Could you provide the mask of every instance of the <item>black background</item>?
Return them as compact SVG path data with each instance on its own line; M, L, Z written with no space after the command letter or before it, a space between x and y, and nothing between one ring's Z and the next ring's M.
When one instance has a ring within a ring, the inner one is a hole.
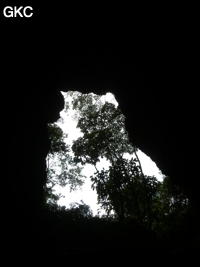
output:
M189 18L190 12L182 12L180 7L137 6L117 4L110 6L100 3L89 5L76 3L72 6L55 3L33 3L25 3L34 7L34 14L32 18L4 18L1 12L1 103L2 165L1 179L2 201L2 230L6 235L4 242L5 251L10 255L15 251L19 257L19 250L28 252L26 245L40 247L35 253L39 255L46 240L38 236L42 231L38 225L42 199L42 187L45 182L45 157L48 150L48 140L45 123L56 120L63 104L62 100L59 94L59 89L74 88L79 89L83 92L92 91L100 93L109 89L114 92L127 118L127 127L132 137L136 138L136 142L140 148L154 159L162 170L182 186L192 201L194 209L190 222L193 228L190 235L195 241L185 238L186 247L183 254L197 251L199 218L198 214L199 196L198 147L199 98L198 93L198 55L197 32L195 28L195 16ZM141 110L136 121L133 126L133 116L137 110ZM33 249L28 250L32 257ZM6 1L6 5L17 5L11 4Z

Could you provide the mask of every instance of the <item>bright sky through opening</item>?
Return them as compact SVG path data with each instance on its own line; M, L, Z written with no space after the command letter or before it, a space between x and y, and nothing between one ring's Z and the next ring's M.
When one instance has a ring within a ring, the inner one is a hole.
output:
M80 203L82 199L85 204L89 205L92 210L94 216L98 213L100 215L104 214L104 212L97 203L97 195L96 191L92 190L91 186L91 182L89 177L95 172L95 167L89 164L86 164L83 169L82 174L86 176L86 178L83 186L75 191L70 192L69 186L62 187L57 185L55 188L55 192L63 195L58 202L59 205L69 208L71 203L75 202ZM73 141L80 137L82 134L79 128L76 128L77 124L76 111L72 109L71 102L73 97L67 92L60 92L63 94L65 101L65 105L68 101L69 107L67 111L63 110L60 114L60 119L56 123L63 131L63 132L69 136L65 140L67 144L72 145ZM159 180L162 181L164 176L153 161L149 157L139 150L137 153L139 158L141 162L142 168L145 175L154 176ZM107 102L113 103L115 106L119 106L114 97L115 96L110 93L105 94L101 98L102 101ZM97 164L98 169L105 168L105 169L109 167L109 164L107 160L103 158ZM125 154L126 158L131 158L131 155Z

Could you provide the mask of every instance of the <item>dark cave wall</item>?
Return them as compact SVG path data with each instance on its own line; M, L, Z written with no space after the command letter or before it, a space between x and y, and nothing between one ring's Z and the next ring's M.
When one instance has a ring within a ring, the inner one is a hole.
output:
M114 94L126 118L126 124L130 137L137 146L154 160L165 174L171 176L173 180L181 185L197 208L199 203L198 184L198 178L194 168L188 167L188 155L191 156L191 148L197 139L193 134L198 123L197 114L188 106L199 107L195 103L195 99L198 100L191 85L186 81L186 77L191 78L182 60L176 65L177 60L170 57L169 51L165 50L156 52L145 47L138 48L125 43L124 46L108 48L84 48L80 40L76 47L60 45L60 40L56 46L52 45L52 38L46 39L46 28L41 28L41 35L36 31L34 36L28 27L20 36L17 25L10 33L11 25L8 29L9 37L2 38L2 51L7 51L6 57L1 59L2 69L1 78L2 128L4 155L4 165L5 173L2 177L2 187L3 211L5 215L4 226L8 230L12 229L10 236L11 241L16 234L20 238L21 232L26 237L26 232L30 233L30 225L33 233L42 227L37 225L43 202L43 187L46 181L45 166L45 160L49 147L46 123L56 121L63 106L63 100L59 90L75 89L84 93L92 92L100 94L110 91ZM17 36L12 32L16 31Z
M18 210L23 209L27 212L32 210L37 210L43 200L42 197L42 186L46 183L45 162L49 147L49 144L47 130L47 123L55 121L59 118L59 111L63 109L64 102L59 92L49 93L40 91L35 92L33 91L28 92L24 91L12 93L7 96L9 104L8 115L9 115L5 126L7 136L6 137L7 142L4 144L7 153L8 165L8 178L6 182L8 183L8 188L11 189L10 196L10 201L12 206L16 205Z
M194 150L198 150L198 120L199 98L193 81L198 75L195 64L196 58L194 42L187 46L186 28L191 32L191 27L183 27L183 39L179 40L180 27L175 28L174 32L169 29L165 30L158 20L155 27L150 25L151 17L142 29L141 18L133 23L132 7L129 16L125 15L130 21L122 23L121 10L111 24L107 23L105 29L102 24L102 13L98 19L100 24L98 29L89 16L89 25L84 25L86 17L85 12L81 10L82 20L76 12L72 14L70 9L62 9L60 5L54 5L49 9L49 3L44 5L42 11L41 0L38 4L39 14L31 20L3 20L1 30L1 77L0 81L2 153L1 192L1 221L3 252L6 256L6 261L12 258L16 265L17 256L22 259L26 256L30 256L28 260L36 259L38 264L38 255L42 254L46 261L49 256L53 257L51 232L54 228L43 222L41 211L43 203L43 187L46 181L45 160L49 147L46 123L56 121L63 106L63 99L58 91L68 88L78 90L84 93L92 91L98 93L113 92L126 118L126 125L131 139L148 155L155 161L164 173L171 176L173 180L181 185L192 201L194 210L191 221L195 221L193 233L198 239L198 211L200 202L199 193L198 165L198 156L195 161ZM55 236L54 244L57 250L58 259L62 253L66 256L65 248L68 243L68 237ZM130 255L131 261L137 253L137 249L134 254L131 246ZM167 259L169 255L162 251L163 258ZM142 249L142 254L140 258L148 258ZM92 30L87 37L87 29ZM115 29L117 36L112 36ZM165 20L168 26L169 17ZM70 36L72 31L76 36ZM87 259L91 257L89 251ZM159 23L160 29L156 30ZM108 15L110 19L112 11ZM154 250L152 255L156 257ZM67 264L69 259L65 257ZM123 259L125 254L121 253ZM61 25L57 22L61 20Z

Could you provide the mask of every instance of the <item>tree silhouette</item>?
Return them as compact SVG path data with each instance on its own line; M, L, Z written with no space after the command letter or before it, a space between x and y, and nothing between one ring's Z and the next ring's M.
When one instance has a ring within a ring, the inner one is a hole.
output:
M180 187L172 183L170 177L165 177L164 182L159 182L155 177L144 175L137 153L137 149L129 140L125 127L125 118L118 107L111 103L102 101L101 97L93 94L84 95L76 92L75 94L71 93L73 100L73 107L76 112L75 116L78 121L77 125L80 129L82 133L81 137L74 141L72 148L74 155L69 152L69 147L65 142L66 136L58 126L54 124L49 125L49 133L51 144L51 149L47 159L56 158L61 171L59 172L49 163L47 171L48 175L47 192L50 204L57 210L61 209L57 205L57 200L61 197L53 192L53 188L57 184L64 186L69 183L72 190L83 183L83 178L80 165L91 164L95 167L96 171L91 177L92 184L92 188L97 191L98 201L107 213L107 218L111 221L116 220L122 222L126 222L130 221L154 231L160 236L174 232L178 232L183 226L184 219L190 207L189 200L183 193ZM91 218L92 214L90 209L87 205L74 203L74 205L69 209L62 208L62 212L77 219L84 218ZM109 168L98 169L98 163L101 158L105 158L110 164ZM69 102L66 108L69 109Z
M96 169L96 173L91 178L93 185L93 189L96 189L98 196L98 201L106 211L108 215L113 211L119 220L123 221L129 219L133 219L139 223L144 225L150 229L156 230L166 228L169 218L173 218L173 214L182 214L187 211L188 205L188 200L178 187L173 187L168 177L162 182L157 181L156 177L147 176L143 174L141 164L137 155L137 149L134 145L130 143L125 127L125 118L118 107L111 103L101 101L101 97L92 94L86 95L78 94L73 102L73 106L78 112L78 122L77 126L81 129L83 136L77 139L74 143L72 147L75 156L74 160L78 163L84 164L89 163L94 165ZM108 170L98 170L97 165L98 161L104 157L110 162L110 166ZM133 156L128 160L125 156L127 153Z
M125 118L118 107L117 109L114 104L106 102L102 103L98 97L93 98L92 94L83 96L82 95L74 100L74 108L79 109L79 118L77 126L81 129L83 136L76 140L72 146L75 156L75 161L84 164L89 163L94 165L96 169L96 173L91 178L93 185L93 189L97 189L98 201L107 212L109 215L111 211L114 211L120 220L130 217L134 218L142 222L146 221L150 213L150 199L153 199L153 193L155 195L156 179L152 177L145 177L142 171L141 165L137 157L135 157L130 160L124 158L124 154L136 154L137 149L130 143L125 127ZM108 170L98 170L96 164L102 157L106 158L110 163L110 166Z
M121 158L109 167L109 170L104 170L99 171L91 178L93 182L93 186L97 191L99 203L104 207L109 214L113 210L115 211L117 216L121 221L128 218L131 218L143 224L148 223L151 219L151 207L155 197L157 190L159 184L155 177L143 176L140 171L137 165L137 159L133 159L129 160Z
M70 154L70 147L66 144L65 139L67 137L63 132L61 128L55 124L49 124L48 127L50 143L50 149L49 153L47 157L47 183L45 189L47 202L55 205L60 198L62 194L55 194L54 186L58 185L63 186L69 185L71 190L75 190L79 186L83 185L83 179L86 177L81 174L82 168L74 162L73 158Z

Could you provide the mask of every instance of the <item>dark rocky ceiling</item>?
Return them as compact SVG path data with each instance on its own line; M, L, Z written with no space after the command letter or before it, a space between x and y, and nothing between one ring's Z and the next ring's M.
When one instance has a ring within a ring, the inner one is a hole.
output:
M12 231L15 236L19 226L24 231L29 220L33 221L34 214L38 213L43 201L43 187L45 183L45 158L49 148L48 138L46 126L48 122L56 121L63 106L63 100L59 90L67 90L72 88L85 93L92 92L100 94L110 91L114 94L126 118L126 124L130 137L137 146L154 160L162 171L171 177L174 182L180 184L193 202L194 206L198 207L199 202L199 183L197 166L193 150L197 147L198 99L193 82L195 72L190 60L181 45L173 39L174 43L161 37L156 39L147 35L144 39L136 38L130 43L125 39L121 40L122 44L118 42L108 48L105 44L107 39L103 39L104 45L93 40L90 44L97 43L96 48L86 45L81 36L75 46L71 43L69 37L63 44L61 40L46 34L45 25L40 26L36 30L31 24L19 31L20 23L13 26L11 22L6 28L6 35L2 38L1 81L1 108L2 142L5 174L2 178L2 199L6 202L4 209L6 215L9 219L5 224L12 224L12 218L19 222ZM7 207L12 207L12 212Z

